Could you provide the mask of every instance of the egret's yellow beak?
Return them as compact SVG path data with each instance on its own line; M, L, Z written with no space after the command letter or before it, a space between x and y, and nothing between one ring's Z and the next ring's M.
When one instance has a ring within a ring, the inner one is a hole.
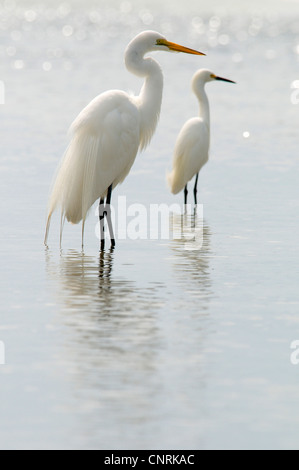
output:
M180 52L197 55L201 55L205 56L206 54L203 53L193 49L188 48L172 42L170 42L165 39L160 39L157 41L157 45L162 45L168 47L170 51Z

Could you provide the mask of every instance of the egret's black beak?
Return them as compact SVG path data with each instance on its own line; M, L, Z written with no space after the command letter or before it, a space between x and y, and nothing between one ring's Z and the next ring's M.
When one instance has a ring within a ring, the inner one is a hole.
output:
M215 75L215 80L223 81L226 82L236 84L236 82L228 79L216 76Z

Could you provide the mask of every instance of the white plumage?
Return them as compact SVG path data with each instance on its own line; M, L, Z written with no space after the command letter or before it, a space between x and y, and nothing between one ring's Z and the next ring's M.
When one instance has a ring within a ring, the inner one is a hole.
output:
M137 152L145 148L149 143L155 130L158 120L161 106L163 85L163 77L161 69L158 63L150 57L144 57L147 52L159 50L166 51L172 50L202 55L198 52L170 42L157 32L151 31L146 31L134 38L128 46L125 55L125 62L129 71L146 79L139 96L132 96L122 91L112 90L104 93L95 98L79 115L71 126L71 140L58 169L49 202L49 209L45 240L45 245L47 242L51 217L57 207L61 208L62 220L66 219L70 222L76 224L82 220L83 224L82 237L83 242L84 223L90 208L97 199L103 200L107 195L108 190L114 188L125 179L133 165Z
M68 221L75 224L86 218L89 209L97 199L105 196L109 186L113 183L114 187L125 178L134 162L138 149L140 130L139 116L136 107L125 93L113 91L101 95L92 101L79 115L71 127L72 139L67 149L60 166L50 200L50 213L60 204L64 215Z
M185 123L180 132L175 146L173 162L173 170L168 176L169 185L173 194L177 194L183 190L188 182L198 173L208 160L209 154L210 133L209 128L203 120L202 118L192 118Z
M187 184L196 174L196 179L194 189L194 197L196 205L197 203L197 189L198 175L203 166L206 164L209 158L210 136L210 113L208 97L205 91L205 84L210 81L219 80L234 83L230 80L218 77L208 70L202 69L195 73L192 79L192 89L198 100L200 109L199 112L199 117L192 118L184 124L179 134L175 145L173 159L173 169L167 176L168 183L172 193L176 194L185 189L185 204L187 204Z

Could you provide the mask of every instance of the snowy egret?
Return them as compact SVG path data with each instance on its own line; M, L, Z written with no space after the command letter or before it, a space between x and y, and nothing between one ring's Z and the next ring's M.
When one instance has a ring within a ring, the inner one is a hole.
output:
M155 130L158 120L161 106L163 85L163 75L159 63L150 57L144 57L148 53L154 51L173 51L199 55L205 55L195 50L170 42L162 35L153 31L145 31L136 36L129 44L125 52L125 65L130 72L145 79L144 83L139 96L134 96L118 90L111 90L103 93L97 97L80 113L71 126L72 139L63 157L59 167L50 198L45 240L47 245L51 217L57 206L61 206L61 221L60 242L63 224L66 218L70 222L76 224L82 220L82 244L83 246L84 226L88 211L95 201L100 199L99 212L101 239L101 250L105 247L104 234L104 220L106 216L111 240L111 246L114 247L115 241L110 214L110 207L112 190L125 179L133 165L137 152L145 148L149 143Z
M168 183L173 194L177 194L184 189L184 200L186 206L188 191L187 186L189 181L196 175L194 190L194 200L197 205L197 188L199 172L203 166L207 163L209 156L210 134L210 114L208 97L205 91L205 84L211 81L218 80L232 83L236 83L230 80L217 76L208 70L202 69L196 72L192 79L192 89L198 99L200 108L199 117L195 117L188 120L183 126L178 136L175 146L173 160L173 167L172 172L167 175Z

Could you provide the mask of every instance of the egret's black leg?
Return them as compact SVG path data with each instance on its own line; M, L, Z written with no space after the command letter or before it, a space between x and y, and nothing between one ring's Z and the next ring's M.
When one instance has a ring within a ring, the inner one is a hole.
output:
M111 241L111 247L114 248L115 246L115 240L112 223L111 218L111 201L112 191L113 185L110 185L108 189L106 203L105 211L108 225Z
M104 198L102 198L100 199L99 208L99 212L100 230L101 247L101 251L103 251L105 247L105 236L104 219L105 215L104 204Z
M197 205L197 190L198 178L199 174L197 173L195 182L194 191L194 200L196 207Z
M188 191L187 186L186 184L184 191L184 200L185 208L186 210L187 203Z

